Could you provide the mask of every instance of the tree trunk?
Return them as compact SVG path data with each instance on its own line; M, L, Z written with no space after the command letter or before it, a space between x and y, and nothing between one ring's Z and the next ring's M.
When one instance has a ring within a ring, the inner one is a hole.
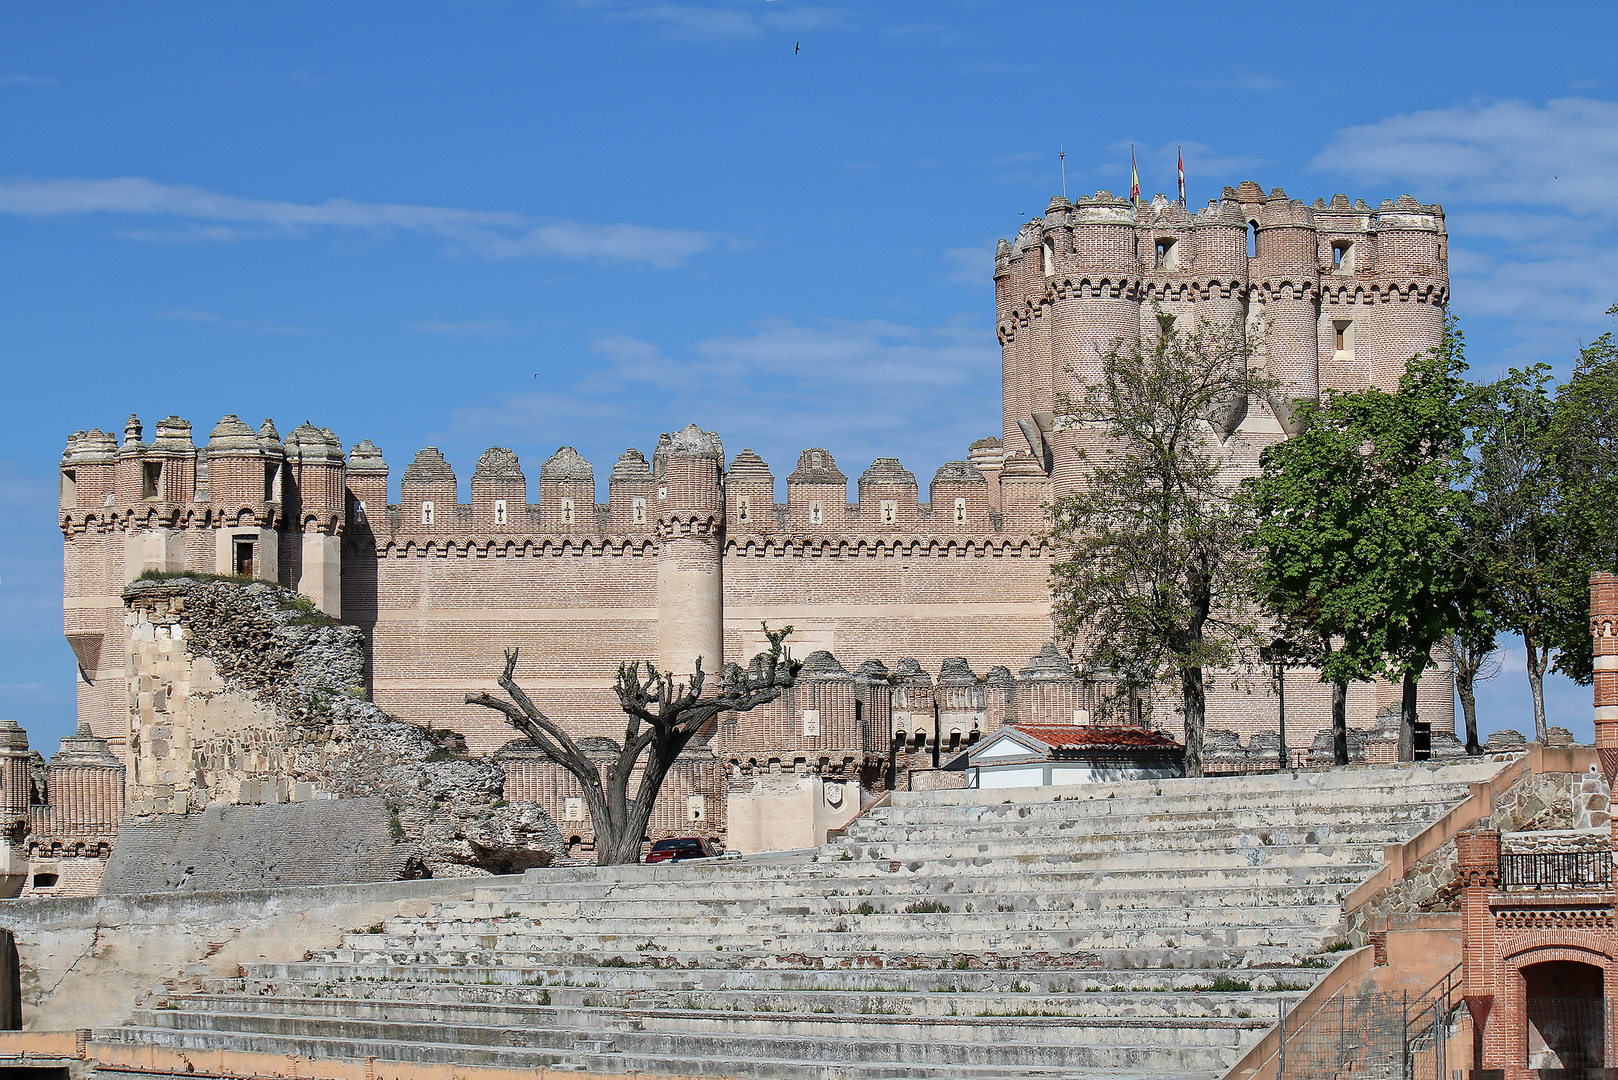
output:
M1401 711L1397 751L1397 759L1401 762L1413 761L1415 724L1417 720L1417 683L1415 675L1407 671L1403 677Z
M1334 765L1349 765L1349 755L1346 720L1346 699L1348 686L1346 681L1331 683L1331 716Z
M1527 674L1531 690L1535 731L1535 740L1544 746L1549 738L1543 698L1543 679L1548 660L1547 654L1549 650L1538 647L1532 635L1525 633L1523 637L1526 651Z
M1481 747L1478 739L1476 709L1474 671L1469 665L1455 664L1457 690L1461 703L1465 727L1466 741L1465 751L1469 755L1476 756L1481 753Z
M1182 683L1185 737L1185 751L1184 764L1186 777L1200 777L1204 776L1202 754L1206 703L1202 668L1198 666L1182 669Z

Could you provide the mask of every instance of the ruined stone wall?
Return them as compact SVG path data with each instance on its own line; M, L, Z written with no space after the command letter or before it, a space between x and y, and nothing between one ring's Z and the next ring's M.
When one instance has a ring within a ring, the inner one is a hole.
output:
M379 860L403 872L440 874L506 872L546 863L562 849L551 818L533 803L512 803L503 796L504 773L496 763L466 754L464 742L391 717L365 698L363 636L357 628L337 624L292 591L268 584L180 577L136 582L128 587L130 649L129 750L132 762L127 803L134 818L200 812L210 807L360 798L380 799L388 810L393 834ZM168 821L161 829L190 828ZM310 815L350 811L309 810Z

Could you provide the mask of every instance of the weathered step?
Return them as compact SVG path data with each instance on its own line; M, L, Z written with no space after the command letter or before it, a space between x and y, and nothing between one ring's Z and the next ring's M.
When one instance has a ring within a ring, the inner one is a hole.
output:
M616 989L577 987L520 987L456 984L403 985L347 982L231 980L238 986L219 986L209 995L191 995L178 1001L184 1009L207 1011L209 1001L226 1000L245 992L254 1012L272 1011L274 1000L376 1003L390 1020L403 1017L405 1008L480 1007L492 1009L513 1005L640 1010L646 1009L810 1015L985 1016L1062 1016L1091 1019L1113 1017L1278 1018L1280 1002L1301 996L1306 986L1288 983L1282 992L1227 991L1035 993L1024 983L1016 983L1014 992L973 992L948 984L934 991L853 992L844 990L732 990Z
M990 970L875 968L794 968L756 969L713 967L619 967L401 966L306 961L295 963L256 963L243 965L244 977L229 980L243 993L258 993L265 985L361 985L381 991L408 986L471 986L495 992L539 992L543 989L658 989L676 993L687 991L890 993L987 993L1003 995L1025 992L1047 994L1188 992L1233 978L1248 980L1276 979L1293 986L1312 986L1325 972L1321 968L1233 972L1222 968L1053 970L1043 969Z
M804 1018L766 1014L682 1014L670 1012L597 1010L591 1027L553 1027L455 1022L418 1023L331 1016L221 1012L197 1013L177 1009L136 1011L134 1030L170 1034L161 1043L195 1046L222 1045L221 1039L238 1039L256 1049L263 1039L328 1048L312 1051L321 1056L355 1056L335 1052L343 1043L391 1043L409 1061L442 1045L484 1048L489 1056L510 1054L515 1039L524 1052L555 1058L592 1045L592 1050L675 1056L789 1057L825 1061L899 1061L936 1065L955 1063L989 1065L1008 1060L1019 1065L1094 1067L1155 1064L1171 1068L1193 1068L1235 1049L1267 1025L1260 1019L1119 1019L1088 1025L1070 1018L858 1017Z

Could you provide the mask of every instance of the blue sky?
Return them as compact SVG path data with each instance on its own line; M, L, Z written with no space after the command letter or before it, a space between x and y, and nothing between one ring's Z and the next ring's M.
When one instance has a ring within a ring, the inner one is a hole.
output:
M1145 191L1172 191L1174 148L1183 145L1193 206L1247 177L1307 199L1340 191L1375 202L1408 191L1449 211L1453 293L1480 376L1541 358L1564 368L1579 343L1611 327L1603 312L1618 296L1618 82L1612 60L1618 6L1574 3L1541 20L1503 3L1304 5L1243 13L1174 2L1139 7L938 1L826 5L794 0L536 0L526 3L0 5L0 348L12 403L0 428L0 714L19 719L48 754L71 725L73 661L60 635L60 540L54 523L55 464L68 432L179 413L205 432L227 411L289 427L305 419L381 445L397 477L419 446L441 446L465 483L483 447L510 445L532 469L560 444L575 445L604 475L620 451L692 420L762 454L782 479L802 446L828 446L852 476L876 455L898 454L921 479L999 425L998 350L993 337L992 248L1061 188L1056 149L1066 148L1068 193L1128 189L1129 145L1137 145ZM1520 657L1481 693L1486 727L1531 728ZM1551 719L1589 736L1589 691L1554 681Z

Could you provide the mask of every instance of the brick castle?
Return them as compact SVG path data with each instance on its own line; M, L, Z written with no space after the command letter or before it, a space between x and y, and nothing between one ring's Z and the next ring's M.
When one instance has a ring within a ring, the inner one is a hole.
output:
M998 725L1039 715L1088 716L1105 688L1051 646L1046 505L1081 482L1085 429L1063 424L1056 404L1098 374L1100 353L1112 340L1157 334L1177 320L1241 326L1264 337L1263 360L1281 390L1232 410L1215 430L1233 471L1252 471L1262 447L1287 436L1296 404L1330 390L1393 389L1409 356L1439 344L1448 289L1444 212L1405 196L1373 206L1340 196L1310 205L1247 181L1195 212L1161 197L1137 207L1104 191L1072 202L1060 197L995 253L997 324L1004 357L1001 431L935 470L924 502L915 475L893 458L878 458L858 476L856 500L829 450L805 449L786 479L783 503L771 467L748 449L728 459L719 436L693 426L659 438L650 455L627 449L607 472L604 502L593 464L564 446L539 466L536 484L509 449L485 451L465 490L438 449L421 449L390 488L390 465L368 439L345 451L333 430L301 424L286 434L226 415L202 441L180 417L108 431L74 432L63 454L60 521L65 539L64 630L78 662L80 731L129 766L164 742L170 787L184 788L187 732L150 729L164 702L132 666L124 586L146 571L240 574L290 586L365 635L371 699L398 718L462 732L473 751L493 751L513 734L462 696L493 685L504 645L523 648L519 678L548 713L574 730L612 737L622 726L610 688L618 661L648 658L675 672L745 660L763 646L760 623L793 624L796 654L815 653L802 686L773 706L718 724L705 759L670 784L671 821L695 798L722 802L725 778L757 771L811 770L882 786ZM1267 678L1234 673L1211 689L1207 727L1240 744L1274 736L1276 703ZM1328 722L1328 694L1309 673L1293 673L1287 685L1288 742L1301 759ZM1440 670L1421 680L1420 711L1436 732L1453 732L1452 679ZM1349 725L1369 731L1398 695L1397 686L1355 684L1349 694ZM566 793L537 771L507 795L559 804ZM1158 701L1149 723L1173 734L1173 702Z

